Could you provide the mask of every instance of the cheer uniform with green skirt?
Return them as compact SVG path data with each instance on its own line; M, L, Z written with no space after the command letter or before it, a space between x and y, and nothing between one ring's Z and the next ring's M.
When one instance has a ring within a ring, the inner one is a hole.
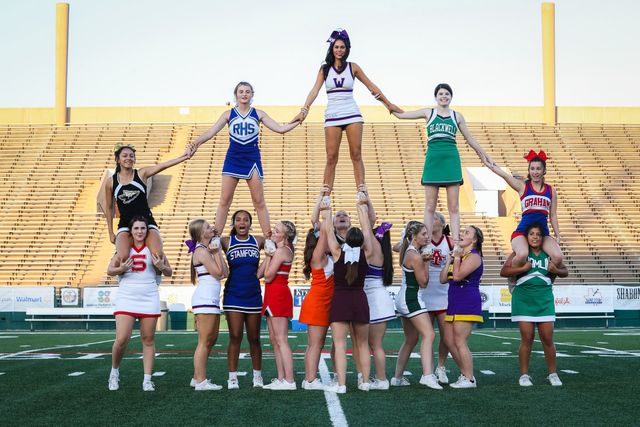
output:
M439 186L462 185L463 181L460 157L456 144L456 133L458 129L456 114L453 110L450 111L451 115L446 118L437 114L437 109L433 109L427 124L428 145L422 178L422 185Z
M550 259L548 255L542 250L538 256L529 248L528 261L532 262L532 268L526 273L517 276L516 285L512 295L512 322L555 322L555 310L554 297L552 291L552 284L548 270Z

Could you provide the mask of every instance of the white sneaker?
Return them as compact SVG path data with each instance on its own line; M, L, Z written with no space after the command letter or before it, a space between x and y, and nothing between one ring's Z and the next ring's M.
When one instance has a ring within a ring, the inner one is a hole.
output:
M239 389L239 383L237 379L231 379L227 380L227 385L229 390L238 389Z
M357 375L357 385L360 386L363 382L363 378L362 373L358 372Z
M336 383L326 386L325 387L325 391L328 392L333 392L339 394L345 394L346 392L346 385L340 385L337 383Z
M533 386L530 375L524 374L519 378L519 385L523 387L528 387Z
M253 379L253 387L256 388L263 388L264 384L263 385L263 380L262 376L254 376Z
M438 366L434 372L437 378L439 383L443 384L447 384L450 382L446 373L446 369L447 368Z
M437 390L442 390L443 388L438 382L436 377L433 373L429 375L422 375L420 381L419 379L419 383L428 387L429 388Z
M561 386L563 385L560 379L557 374L558 373L552 373L547 377L549 381L552 386Z
M386 380L373 379L370 384L370 390L388 390L390 385L389 381L385 379Z
M469 388L474 388L478 387L476 382L475 377L474 377L470 379L464 376L465 375L460 375L457 381L451 384L450 383L450 387L458 389Z
M153 382L149 381L144 381L142 385L143 392L144 391L146 392L151 391L155 391L155 386Z
M213 237L209 244L209 249L212 250L216 250L220 249L221 245L221 241L220 237L216 236L217 237Z
M221 390L222 386L215 384L211 382L207 379L206 379L201 382L196 384L195 386L195 390L198 391L214 391Z
M359 390L368 392L370 389L370 383L368 382L364 382L360 384L359 383L358 388Z
M274 379L272 379L271 383L267 384L268 385L263 385L263 389L272 389L274 386L275 385L280 383L282 381L274 377Z
M328 207L332 206L331 205L331 200L330 196L326 195L322 197L321 202L321 206Z
M119 389L119 376L114 375L110 375L109 377L108 384L108 389L111 391L115 391Z
M266 239L268 240L265 240L264 247L265 253L269 255L273 255L276 251L276 246L274 242L270 239Z
M277 383L273 383L272 387L269 389L274 390L296 390L297 386L295 381L291 382L289 382L285 380L282 380Z
M193 377L190 381L190 387L194 388L195 387L197 382L196 381Z
M358 201L367 199L367 197L366 193L362 191L358 191L357 194L357 199Z
M393 377L392 379L391 377L390 384L392 386L408 386L411 384L410 383L407 378L403 377L399 378Z
M303 380L301 384L301 388L305 390L324 390L325 388L323 384L320 379L316 378L313 381L309 382L305 380Z

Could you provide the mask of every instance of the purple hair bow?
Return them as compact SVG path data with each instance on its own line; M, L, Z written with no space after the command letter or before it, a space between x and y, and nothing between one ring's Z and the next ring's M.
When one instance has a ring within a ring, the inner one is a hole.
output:
M379 227L376 228L375 233L375 237L379 240L383 238L384 234L392 228L393 224L389 222L382 222Z
M343 29L339 28L332 32L327 42L332 43L336 40L336 39L341 38L348 42L349 38L347 31Z
M186 240L185 243L185 245L189 248L188 253L193 253L195 250L197 243L192 240Z

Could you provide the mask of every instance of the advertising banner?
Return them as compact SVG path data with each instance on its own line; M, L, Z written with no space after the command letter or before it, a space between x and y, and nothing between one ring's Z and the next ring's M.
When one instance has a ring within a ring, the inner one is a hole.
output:
M102 308L115 308L115 300L117 293L118 287L87 287L83 289L83 307Z
M19 311L24 312L29 308L53 308L55 301L55 288L48 286L40 286L36 287L26 286L16 286L12 287L0 287L0 311L7 312Z

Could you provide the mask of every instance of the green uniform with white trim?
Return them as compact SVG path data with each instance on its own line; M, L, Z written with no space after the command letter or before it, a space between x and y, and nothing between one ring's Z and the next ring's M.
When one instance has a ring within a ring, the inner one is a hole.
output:
M427 124L428 145L422 178L422 185L440 186L461 185L463 182L460 157L456 144L456 135L458 128L456 113L450 109L451 116L444 117L437 114L437 109L433 109Z
M528 261L532 262L532 268L527 272L518 276L516 281L516 285L512 295L512 322L526 321L527 322L551 322L555 321L555 307L551 281L548 270L550 259L548 255L542 250L538 256L529 248Z

